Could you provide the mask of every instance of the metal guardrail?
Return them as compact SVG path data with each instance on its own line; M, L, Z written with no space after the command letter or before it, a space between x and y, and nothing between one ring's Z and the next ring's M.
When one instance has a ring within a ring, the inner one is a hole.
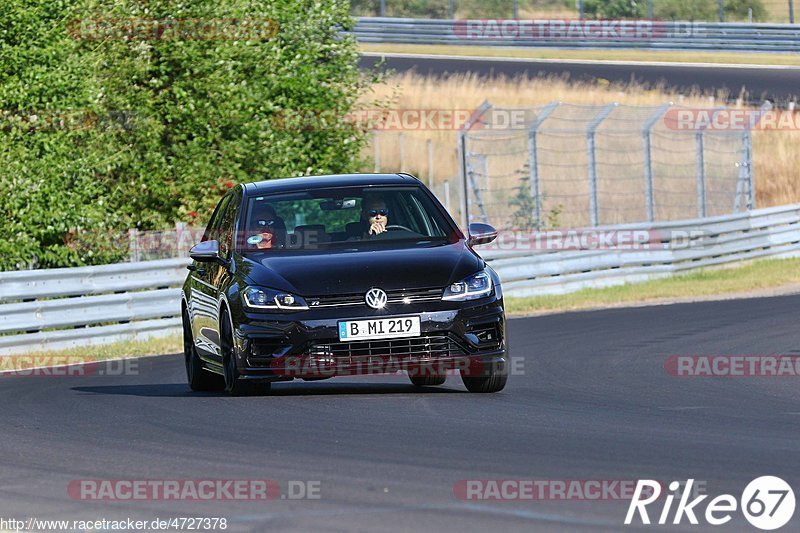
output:
M550 294L562 294L586 288L610 286L669 276L679 272L751 259L800 256L800 204L756 210L739 214L652 224L632 224L593 228L592 231L645 230L664 239L647 249L633 250L576 250L532 253L513 243L504 246L507 250L489 250L480 253L501 277L505 294L521 297Z
M0 272L0 355L48 351L128 340L138 340L177 333L180 326L180 286L185 278L188 259L183 258L85 267L9 272Z
M38 352L173 334L180 332L180 285L185 278L188 259L170 259L88 267L0 273L0 355ZM800 204L723 216L660 223L619 225L590 229L594 231L644 230L661 237L656 245L644 250L576 250L551 252L527 250L513 242L483 249L480 253L501 276L507 296L524 296L565 293L589 287L599 287L647 280L689 270L756 258L800 256Z
M633 48L675 50L767 51L778 52L800 51L800 26L791 24L696 22L664 21L646 21L645 31L630 36L618 35L612 31L602 33L602 21L554 21L559 24L566 23L562 35L560 26L539 31L537 23L548 24L550 21L496 21L495 26L486 26L493 21L445 20L378 17L360 17L351 33L362 43L431 44L498 46L509 47L604 48ZM570 32L570 22L581 24L576 31ZM639 21L629 21L634 29ZM599 24L596 29L591 23Z

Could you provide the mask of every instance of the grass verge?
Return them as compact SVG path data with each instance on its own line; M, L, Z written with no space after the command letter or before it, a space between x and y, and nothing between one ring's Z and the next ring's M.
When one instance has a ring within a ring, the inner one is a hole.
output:
M612 50L590 49L571 50L561 49L524 49L508 47L442 45L390 44L369 44L363 43L358 46L362 52L419 54L488 57L511 57L540 59L630 61L676 63L696 63L785 66L800 66L800 55L789 53L693 52L649 50Z
M115 359L182 353L182 336L178 334L165 337L149 339L142 341L127 341L103 345L80 347L54 351L34 352L12 356L0 357L0 370L20 370L40 366L56 366L70 364L76 364ZM4 367L2 361L6 361Z
M524 298L506 297L506 310L511 315L545 314L557 312L652 303L671 303L739 296L746 297L766 296L792 292L800 292L800 258L753 261L740 266L709 269L641 283L596 289L588 289L564 295L553 295Z

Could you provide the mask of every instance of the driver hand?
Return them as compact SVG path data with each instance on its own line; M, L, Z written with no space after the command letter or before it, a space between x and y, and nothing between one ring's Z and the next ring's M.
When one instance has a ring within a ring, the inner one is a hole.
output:
M373 223L370 227L369 234L372 235L377 235L382 233L386 231L386 229L384 225L377 223Z
M266 232L264 232L259 235L262 237L262 240L256 245L258 249L271 249L273 246L273 234Z

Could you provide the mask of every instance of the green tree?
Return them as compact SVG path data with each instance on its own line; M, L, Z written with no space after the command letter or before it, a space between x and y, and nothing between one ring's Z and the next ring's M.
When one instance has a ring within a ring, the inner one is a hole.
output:
M124 250L102 252L66 244L64 238L77 230L103 233L130 228L159 229L197 213L203 222L221 193L235 182L357 170L365 136L355 123L339 122L332 128L287 129L284 119L288 113L347 115L372 80L359 74L355 40L339 32L350 27L349 4L342 0L245 0L176 2L168 0L5 0L0 5L0 113L0 185L8 193L0 197L0 269L29 265L58 266L104 262L124 255ZM270 38L224 39L115 37L92 39L92 20L155 19L183 20L224 18L276 21L279 32ZM64 114L91 118L79 127L64 125ZM30 117L55 117L47 126L31 125Z

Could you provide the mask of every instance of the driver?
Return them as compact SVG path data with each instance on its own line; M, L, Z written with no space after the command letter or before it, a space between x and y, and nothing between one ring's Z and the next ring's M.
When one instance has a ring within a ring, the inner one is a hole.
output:
M252 234L247 240L248 244L262 250L282 247L285 242L286 229L285 224L281 218L277 216L275 209L270 204L264 203L265 204L256 205L252 220L253 227L251 229Z
M372 197L364 200L362 207L362 219L365 223L365 227L368 228L365 234L365 237L382 234L387 231L386 227L388 224L388 209L384 200L380 197Z

